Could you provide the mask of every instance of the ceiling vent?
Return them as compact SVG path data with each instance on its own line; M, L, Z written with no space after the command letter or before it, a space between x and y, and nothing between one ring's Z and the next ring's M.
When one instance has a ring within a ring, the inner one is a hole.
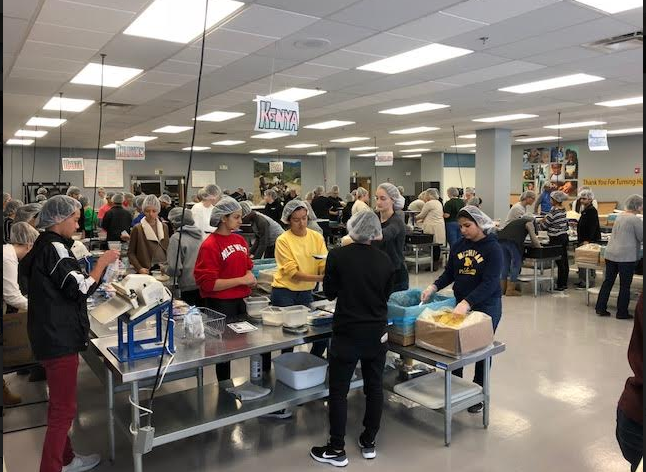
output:
M104 101L100 103L102 104L101 105L105 110L114 111L126 111L130 109L135 106L132 104L121 103L115 102L109 102Z
M228 133L224 132L211 131L210 134L215 135L225 135Z
M643 46L643 35L642 31L639 31L631 33L604 39L590 43L583 44L583 47L605 53L610 53L642 48Z

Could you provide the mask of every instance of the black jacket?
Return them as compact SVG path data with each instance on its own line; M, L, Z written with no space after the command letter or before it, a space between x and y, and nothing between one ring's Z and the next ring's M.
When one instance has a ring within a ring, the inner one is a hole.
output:
M589 242L597 242L601 240L601 234L598 213L597 209L594 206L590 205L582 211L577 226L577 235L578 243L581 244L586 241Z
M121 241L121 232L124 231L130 233L132 218L130 212L120 205L116 205L107 211L101 223L101 227L107 232L107 241Z
M70 251L73 242L53 232L47 231L39 236L30 252L20 261L20 267L28 281L28 333L33 352L38 360L55 358L76 353L87 349L89 341L89 321L87 311L87 298L99 285L88 280L88 275Z
M276 200L272 203L267 203L264 210L264 214L280 224L283 210L283 204L278 200Z

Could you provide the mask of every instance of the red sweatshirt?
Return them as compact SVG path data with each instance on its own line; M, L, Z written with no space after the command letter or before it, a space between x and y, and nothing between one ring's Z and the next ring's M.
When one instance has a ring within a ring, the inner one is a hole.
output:
M227 237L213 232L200 246L193 274L200 291L201 298L234 299L250 296L251 288L245 285L240 285L226 290L218 291L213 290L215 283L218 279L229 279L242 277L253 267L253 263L249 256L248 244L244 238L237 234L232 234Z

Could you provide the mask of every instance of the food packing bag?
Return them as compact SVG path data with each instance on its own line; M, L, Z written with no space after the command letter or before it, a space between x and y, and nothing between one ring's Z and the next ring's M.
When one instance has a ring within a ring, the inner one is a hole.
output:
M451 308L444 307L439 310L426 309L418 318L415 325L415 342L418 347L452 357L460 357L466 354L486 348L493 343L493 327L491 317L485 313L474 311L466 315L460 315L453 313Z
M195 307L190 307L186 314L183 317L184 338L188 340L204 340L205 338L204 326L201 311Z

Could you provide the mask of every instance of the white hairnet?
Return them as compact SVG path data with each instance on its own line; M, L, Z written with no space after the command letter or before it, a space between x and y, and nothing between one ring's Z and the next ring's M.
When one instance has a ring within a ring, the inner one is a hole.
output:
M214 205L211 212L210 223L211 226L216 227L221 223L223 217L227 216L237 211L242 211L241 205L234 199L228 196L224 196Z
M222 194L220 187L214 184L209 184L202 188L202 190L204 197L212 196L215 197L220 197Z
M624 209L628 211L633 211L637 212L643 209L643 196L638 194L633 194L626 199L624 203Z
M565 202L568 198L568 196L565 192L559 191L554 191L550 193L550 198L554 200L559 203Z
M534 191L528 190L529 191L524 191L520 196L520 201L523 201L529 198L537 199L536 198L536 194Z
M242 201L244 202L240 202L240 204L242 212L242 216L243 218L250 214L252 211L252 209L250 203L246 201Z
M347 224L348 233L352 240L359 243L365 243L376 239L380 239L382 235L381 223L379 218L373 211L364 211L358 213L351 217Z
M339 186L337 185L333 185L331 188L331 192L334 193L339 192Z
M358 198L364 197L368 195L368 191L366 189L362 187L358 187L356 190L357 199Z
M405 205L405 199L400 193L396 186L388 182L380 184L378 188L383 190L387 193L389 197L394 203L394 210L402 210Z
M480 199L477 197L472 197L465 203L468 205L470 205L478 207L480 206Z
M160 203L164 203L171 204L172 202L172 200L170 196L166 194L164 194L159 197L159 199Z
M429 188L426 192L427 192L431 199L439 200L439 193L437 189L433 188Z
M69 196L76 195L80 195L81 193L81 191L79 187L75 186L70 186L67 190L66 195Z
M142 205L147 195L143 194L142 195L138 195L135 199L135 207L140 210L142 210Z
M89 201L87 197L83 196L82 195L79 199L79 201L83 208L89 204Z
M168 215L168 219L174 228L178 228L185 225L193 225L195 224L191 209L185 209L185 210L181 207L176 207L171 209ZM182 217L183 210L185 215Z
M324 187L322 186L318 186L313 190L313 194L316 196L320 195L324 193Z
M158 198L154 195L147 195L142 203L142 209L144 210L149 207L153 207L158 213L161 209L161 206Z
M39 203L41 203L47 200L47 199L46 195L42 194L38 194L40 195L36 195L36 197L35 201Z
M135 197L134 194L133 194L129 192L124 192L124 199L128 201L133 201Z
M447 195L452 198L457 197L459 196L459 192L457 188L453 187L451 187L447 189Z
M23 206L24 204L22 201L18 200L10 200L6 205L4 210L3 212L4 216L13 214L17 211L19 207Z
M284 206L281 218L281 221L285 224L289 224L290 217L296 210L301 209L305 209L308 215L309 220L309 215L311 210L308 207L307 203L297 199L295 199L290 201Z
M265 197L269 197L275 200L278 198L278 195L276 191L272 189L269 189L265 191L264 194Z
M74 198L67 196L57 195L47 200L42 207L39 217L38 227L43 228L48 228L62 222L72 216L76 211L81 209L80 203Z
M46 195L48 194L48 190L44 187L40 187L37 191L37 195Z
M590 200L594 200L595 197L593 192L591 190L587 189L581 189L578 194L578 198L585 198Z
M10 244L20 244L24 245L33 244L40 234L39 231L29 224L25 222L19 222L11 225L10 234Z
M466 187L464 190L465 193L467 193L475 195L475 188L471 187Z
M41 211L43 207L40 203L32 203L20 206L16 211L14 221L17 222L23 221L28 222L33 218L37 217Z
M491 218L487 215L479 208L475 206L471 205L467 205L462 208L458 214L458 218L463 213L467 213L476 224L481 228L486 235L493 230L494 224Z
M113 204L122 205L125 199L125 198L123 194L124 193L116 193L112 198L111 200Z
M317 219L316 214L315 214L311 205L308 201L303 201L304 204L308 212L308 221L316 221Z
M397 188L399 191L401 195L403 195L405 191L404 187L402 186L397 186Z
M5 192L3 192L3 204L11 199L11 195L9 193Z

